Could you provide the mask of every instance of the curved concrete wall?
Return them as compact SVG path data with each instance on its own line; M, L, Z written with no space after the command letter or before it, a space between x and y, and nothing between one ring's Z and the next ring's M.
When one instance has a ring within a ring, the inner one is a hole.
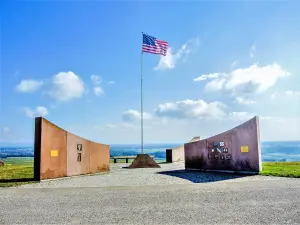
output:
M166 161L171 163L174 162L184 161L185 158L184 153L184 145L178 147L176 147L172 149L167 149L166 152ZM201 137L197 136L193 138L189 141L189 143L192 142L199 141Z
M261 156L259 122L258 117L255 117L250 120L230 130L207 139L202 140L195 142L184 144L185 158L185 165L186 169L220 170L238 171L257 172L262 171Z
M100 172L109 170L110 154L109 146L102 144L93 142L77 136L62 129L45 119L40 117L35 119L35 179L38 180L49 179L68 176Z

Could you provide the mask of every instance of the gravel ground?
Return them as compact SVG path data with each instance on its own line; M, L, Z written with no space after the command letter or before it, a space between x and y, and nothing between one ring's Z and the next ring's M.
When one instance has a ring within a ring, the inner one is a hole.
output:
M156 224L172 225L181 224L279 224L300 224L300 179L294 179L258 176L240 176L229 174L223 174L192 172L185 172L182 164L163 164L161 169L124 169L119 163L111 167L111 172L100 175L75 177L44 181L31 185L25 185L20 188L0 188L0 224L125 224L141 225Z
M110 224L132 224L136 225L159 224L169 225L180 224L255 224L300 224L300 179L285 180L251 181L242 182L189 184L123 187L71 188L6 188L0 189L0 224Z
M174 163L172 164L160 164L162 168L128 169L123 167L129 166L126 164L111 164L111 171L107 173L102 173L98 175L81 176L49 180L45 180L35 184L29 184L17 187L18 188L48 188L71 187L92 187L115 186L133 186L156 185L185 184L197 183L216 182L220 183L252 181L259 180L278 180L278 181L292 178L275 177L259 176L260 175L246 176L220 173L192 171L184 171L184 163Z

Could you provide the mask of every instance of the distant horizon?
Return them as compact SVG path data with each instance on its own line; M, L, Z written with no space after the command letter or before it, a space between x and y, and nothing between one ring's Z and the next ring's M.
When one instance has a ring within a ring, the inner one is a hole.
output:
M3 143L5 144L0 143L0 147L34 147L34 143L21 143L14 142L10 143ZM285 142L300 142L300 140L280 140L268 141L262 140L261 143L268 143ZM185 143L161 143L157 142L159 143L144 143L144 146L151 145L181 145ZM107 145L114 146L139 146L142 144L138 143L132 143L130 144L109 144Z

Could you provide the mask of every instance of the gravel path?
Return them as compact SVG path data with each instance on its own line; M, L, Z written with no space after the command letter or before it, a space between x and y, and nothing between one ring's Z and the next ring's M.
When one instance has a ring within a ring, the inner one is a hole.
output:
M162 168L156 169L125 169L119 164L112 165L111 171L100 175L84 176L43 181L36 184L27 185L17 188L0 188L0 224L116 224L153 225L162 224L166 225L183 224L274 224L300 224L300 179L292 179L275 177L255 176L241 176L229 174L194 172L185 172L183 164L161 164Z
M243 225L248 224L300 224L300 179L288 179L284 180L252 181L241 182L188 184L126 187L68 188L6 188L0 189L0 224L26 224L30 225L39 224L112 224L156 225L160 224L167 225L182 224L186 225L193 224L239 224Z
M230 174L208 172L190 171L184 171L184 163L175 163L171 164L161 164L161 168L129 169L121 167L128 166L127 164L111 164L111 171L107 173L102 173L95 175L71 177L51 180L45 180L35 184L29 184L17 187L15 188L49 188L72 187L87 187L122 186L134 186L157 185L184 184L200 183L215 182L220 183L252 181L279 180L284 180L292 178L269 177L256 175L250 176L246 176Z

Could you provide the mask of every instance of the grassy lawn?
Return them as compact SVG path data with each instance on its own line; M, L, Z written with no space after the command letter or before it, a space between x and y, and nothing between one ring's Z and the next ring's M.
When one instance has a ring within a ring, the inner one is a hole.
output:
M33 164L25 164L21 165L15 164L7 164L4 166L0 167L0 179L18 179L29 178L33 178L33 172L34 172L33 168Z
M18 179L29 178L33 178L33 171L34 173L33 166L33 158L29 157L13 157L5 159L4 158L5 165L1 167L0 168L0 179Z
M11 164L16 165L14 164L22 165L26 164L26 165L30 164L28 165L32 165L34 161L33 162L33 157L10 157L6 159L4 159L4 162L7 164Z
M260 173L261 175L272 176L291 177L300 178L300 162L266 162L264 163L263 164L263 171Z
M0 183L0 188L11 187L19 186L22 185L31 183L35 183L35 181L27 181L23 182L14 182Z
M33 158L29 157L12 157L10 158L4 159L5 165L0 167L0 180L16 179L33 178L34 174L33 162ZM0 183L0 187L7 187L19 185L29 183L27 182L10 182L8 183Z

